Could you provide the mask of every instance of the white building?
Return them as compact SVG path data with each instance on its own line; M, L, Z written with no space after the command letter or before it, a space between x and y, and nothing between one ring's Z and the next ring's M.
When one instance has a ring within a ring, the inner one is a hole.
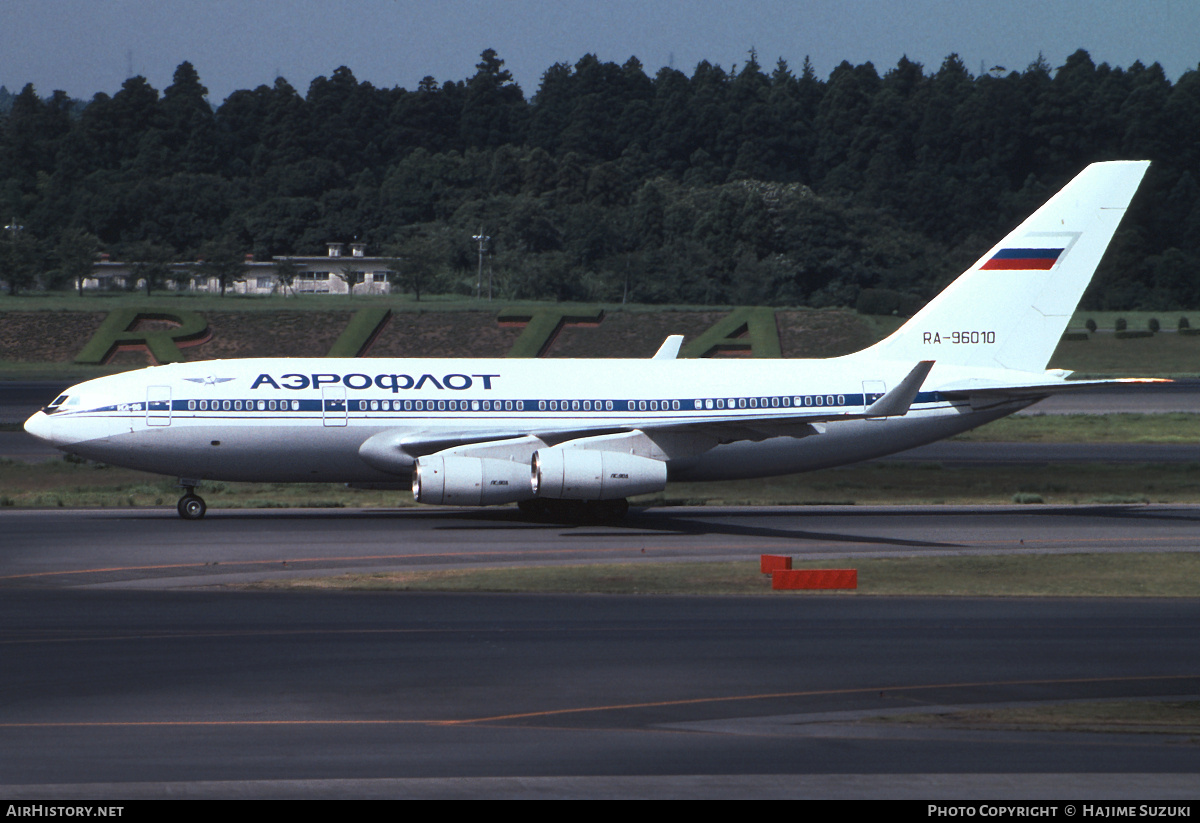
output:
M290 256L276 257L269 261L255 261L252 255L246 255L244 275L227 285L227 293L262 295L286 293L352 294L375 294L390 293L391 258L369 257L365 255L366 243L350 243L350 255L343 254L344 243L327 243L327 254L322 256ZM130 290L145 289L145 280L139 279L134 283L133 263L110 261L105 254L94 266L93 277L84 280L84 290L111 289ZM169 290L184 290L203 293L220 293L220 279L204 275L201 267L202 261L171 263L168 281L163 285ZM279 266L284 261L294 266L295 276L290 288L280 279Z

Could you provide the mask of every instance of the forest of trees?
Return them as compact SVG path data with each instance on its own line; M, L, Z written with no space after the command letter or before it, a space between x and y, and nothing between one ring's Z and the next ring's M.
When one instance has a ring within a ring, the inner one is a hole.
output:
M823 80L807 62L795 72L781 60L768 71L753 54L731 71L702 61L691 75L666 67L650 77L635 58L620 66L591 57L550 67L529 99L490 49L469 79L440 83L427 77L414 90L374 88L343 66L299 92L285 80L234 93L214 109L194 68L184 61L161 93L140 76L82 103L58 91L44 98L30 84L14 95L0 88L0 216L11 229L0 236L0 278L21 289L62 287L88 256L100 249L127 261L321 253L327 241L369 243L369 253L400 257L409 290L470 293L475 283L475 233L491 236L489 259L500 294L506 298L772 305L854 305L867 289L911 307L932 295L1086 164L1104 159L1152 159L1154 164L1084 304L1091 309L1181 309L1200 305L1200 70L1170 82L1158 64L1109 67L1079 50L1054 69L1042 58L1022 71L996 70L974 77L954 54L933 71L905 59L882 74L871 64L839 66Z

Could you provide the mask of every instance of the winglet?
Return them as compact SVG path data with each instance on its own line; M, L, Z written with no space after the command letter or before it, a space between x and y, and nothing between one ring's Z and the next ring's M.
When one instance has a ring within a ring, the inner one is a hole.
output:
M878 417L901 416L907 414L919 391L923 382L934 364L933 360L920 361L900 383L869 406L866 410L867 417Z
M677 358L684 336L682 335L670 335L665 340L661 347L651 359L658 360L673 360Z

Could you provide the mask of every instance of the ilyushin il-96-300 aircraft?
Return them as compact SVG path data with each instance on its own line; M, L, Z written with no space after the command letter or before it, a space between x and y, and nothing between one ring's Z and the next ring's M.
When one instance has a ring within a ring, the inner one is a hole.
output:
M709 480L777 475L840 465L902 451L988 423L1055 393L1093 384L1045 368L1149 164L1139 161L1098 163L1088 167L893 334L859 353L822 360L676 359L682 337L672 335L650 359L247 359L170 364L96 379L72 387L27 421L26 431L68 453L111 464L179 477L184 492L177 509L186 520L203 518L207 506L194 489L206 480L285 482L331 481L371 487L408 487L420 503L468 506L516 503L531 516L611 519L625 515L628 497L663 490L669 480Z

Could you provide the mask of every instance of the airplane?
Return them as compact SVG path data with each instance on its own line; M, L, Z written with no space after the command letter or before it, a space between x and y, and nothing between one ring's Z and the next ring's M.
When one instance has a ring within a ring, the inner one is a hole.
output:
M184 492L176 508L185 520L204 518L207 504L195 491L202 481L339 482L358 487L410 488L419 503L466 506L516 503L530 517L619 520L628 510L627 497L661 491L670 480L711 480L771 476L841 465L896 453L968 430L1018 411L1052 394L1117 381L1067 381L1070 372L1045 368L1150 163L1117 160L1090 165L890 336L858 353L826 359L768 360L677 359L682 336L670 336L650 359L249 359L178 363L98 378L72 387L26 421L26 431L68 453L105 463L178 477Z

